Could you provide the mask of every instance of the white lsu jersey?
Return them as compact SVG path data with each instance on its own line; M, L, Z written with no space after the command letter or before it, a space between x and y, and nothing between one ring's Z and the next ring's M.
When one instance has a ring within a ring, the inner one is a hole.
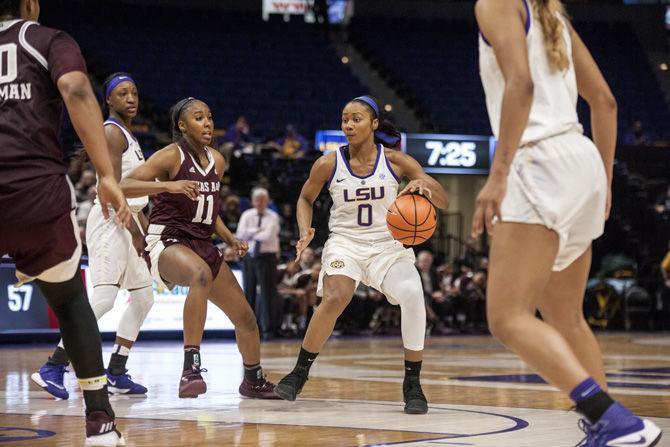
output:
M336 165L329 181L328 188L333 201L330 213L329 228L331 235L341 235L357 241L365 241L369 242L392 239L386 221L387 210L396 198L399 181L384 153L384 148L378 144L376 163L372 171L368 176L358 176L354 174L345 155L345 147L341 147L336 153Z
M570 64L564 72L552 67L548 58L543 40L543 31L541 26L532 15L532 9L529 5L530 0L518 0L524 2L528 16L526 27L527 33L526 40L531 77L534 84L533 98L528 123L521 139L520 146L552 136L571 131L582 133L583 129L579 122L576 110L578 95L574 65L572 57L572 46L570 33L565 19L557 13L558 18L562 23L562 34ZM479 56L480 74L486 98L486 103L492 130L497 139L499 135L502 101L505 85L505 81L492 48L480 33L479 42Z
M145 161L141 148L138 142L135 138L125 127L112 117L103 122L104 126L113 125L120 129L126 139L127 146L122 155L121 178L125 177L128 173L138 166L143 164ZM133 198L126 198L132 212L137 213L147 206L148 202L148 196ZM99 204L97 197L95 203Z

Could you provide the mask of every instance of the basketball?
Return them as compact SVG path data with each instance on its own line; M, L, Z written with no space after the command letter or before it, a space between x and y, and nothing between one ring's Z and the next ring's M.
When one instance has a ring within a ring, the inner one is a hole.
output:
M389 208L387 214L387 226L393 237L405 245L418 245L428 240L433 234L435 230L437 218L435 209L429 200L422 196L417 194L407 194L398 197Z

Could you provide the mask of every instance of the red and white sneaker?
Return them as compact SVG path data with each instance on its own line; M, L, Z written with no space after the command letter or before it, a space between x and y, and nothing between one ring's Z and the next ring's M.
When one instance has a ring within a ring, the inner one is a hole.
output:
M253 383L245 378L239 388L239 393L244 397L260 399L281 399L274 393L275 385L270 382L263 376L261 379L254 383Z
M116 447L125 446L126 443L122 435L117 429L114 418L110 417L105 411L92 411L86 418L86 436L85 447Z
M195 398L207 391L207 386L200 373L208 370L195 367L192 369L183 371L179 387L179 398Z

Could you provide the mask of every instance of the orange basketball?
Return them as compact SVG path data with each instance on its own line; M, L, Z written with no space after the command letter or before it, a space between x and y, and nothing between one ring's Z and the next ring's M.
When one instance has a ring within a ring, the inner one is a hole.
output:
M429 200L422 196L417 194L407 194L398 197L389 208L387 214L387 226L393 237L405 245L417 245L422 243L429 239L435 231L437 218L435 209Z

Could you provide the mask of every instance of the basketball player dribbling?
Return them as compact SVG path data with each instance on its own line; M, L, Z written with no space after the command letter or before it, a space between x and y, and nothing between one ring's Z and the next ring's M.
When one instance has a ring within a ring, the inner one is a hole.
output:
M400 305L402 316L402 334L405 356L405 374L403 389L406 413L423 414L428 412L427 401L422 391L419 379L424 345L426 318L422 284L414 263L414 253L392 237L387 227L386 216L388 208L395 200L400 179L406 177L411 181L401 193L418 192L424 195L442 210L448 206L447 194L438 182L426 174L413 158L401 152L384 148L397 146L400 140L400 133L391 123L385 120L375 99L369 96L360 96L351 101L343 108L341 126L349 144L337 151L319 158L314 164L297 202L297 216L300 232L300 239L297 244L297 260L313 238L315 230L311 226L314 201L323 187L327 186L333 200L329 223L330 236L323 249L322 264L317 293L322 299L310 322L294 369L278 383L275 392L282 399L294 401L308 379L309 369L332 332L337 319L349 303L359 282L369 285L385 294L390 303Z
M98 320L112 309L120 288L127 289L131 295L130 302L119 323L116 340L107 370L108 390L113 394L145 394L148 389L132 380L125 367L129 352L154 301L151 275L144 260L133 245L134 238L142 251L144 234L148 226L148 221L142 210L148 203L147 196L128 200L133 216L128 229L117 226L112 220L104 219L100 202L96 199L87 220L86 233L90 271L93 285L93 295L91 299L91 306ZM129 131L132 120L136 115L139 105L139 99L136 84L128 74L116 73L108 77L103 86L106 106L110 113L104 124L107 143L115 177L117 181L135 167L144 163L144 157L138 142ZM32 374L32 379L48 392L62 400L70 397L63 383L63 376L69 360L61 342L53 354L37 373Z
M219 215L221 200L219 195L220 181L225 169L225 160L219 152L208 147L212 140L213 122L209 107L203 102L193 98L187 98L176 103L170 111L174 143L158 151L143 164L129 173L120 184L129 197L155 195L146 238L145 258L149 261L151 273L157 282L171 288L177 285L188 286L189 290L184 305L183 319L184 329L184 366L179 388L179 398L195 397L206 392L206 385L202 377L200 348L206 317L208 298L230 318L235 328L236 340L243 360L245 371L243 381L239 388L240 394L247 397L273 399L274 385L266 380L260 365L260 338L256 319L235 277L211 239L213 232L218 235L242 257L249 250L246 243L236 239L223 223Z
M480 70L491 126L499 142L487 182L478 196L473 221L473 235L480 235L485 229L492 237L487 303L488 322L492 333L553 385L569 395L585 418L579 423L586 436L579 445L589 447L625 446L653 446L659 441L662 431L651 422L637 417L608 395L601 353L595 337L583 317L582 304L591 258L591 241L602 234L609 209L613 159L616 140L616 101L587 48L571 26L559 0L478 0L475 11L480 30ZM591 109L593 142L584 136L576 112L578 93L587 101ZM535 318L535 309L540 309L543 320Z
M109 402L106 377L101 354L101 342L95 317L88 300L79 269L81 243L73 209L76 204L72 185L67 177L63 151L58 141L63 101L68 110L72 123L99 175L98 194L105 218L109 218L108 205L116 209L115 219L121 224L128 225L131 217L129 208L115 178L105 140L100 109L87 77L86 66L76 42L64 32L44 27L36 23L40 9L38 0L0 0L0 89L5 93L0 98L0 254L8 253L16 262L16 273L20 283L35 280L58 319L62 338L82 390L86 409L86 446L108 446L125 445L124 439L116 429L114 413Z

